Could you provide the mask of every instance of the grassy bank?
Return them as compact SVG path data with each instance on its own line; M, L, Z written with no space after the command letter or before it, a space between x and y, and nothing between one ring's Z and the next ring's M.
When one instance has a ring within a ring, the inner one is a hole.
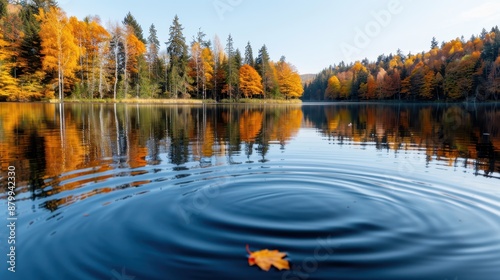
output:
M298 99L291 99L287 100L283 99L249 99L243 98L241 99L223 99L218 103L227 104L302 104L302 100Z
M213 100L205 100L205 103L203 100L191 99L143 99L137 98L119 99L113 100L115 99L77 99L69 98L64 100L65 103L116 103L139 104L196 104L209 103L213 103ZM48 102L53 103L57 103L60 101L57 99L52 99Z
M302 104L302 101L299 99L289 99L291 100L278 99L223 99L218 102L212 99L201 100L199 99L143 99L139 98L117 99L118 100L110 99L79 99L69 98L64 100L65 103L116 103L139 104ZM52 99L48 101L51 103L57 103L60 101L57 99Z

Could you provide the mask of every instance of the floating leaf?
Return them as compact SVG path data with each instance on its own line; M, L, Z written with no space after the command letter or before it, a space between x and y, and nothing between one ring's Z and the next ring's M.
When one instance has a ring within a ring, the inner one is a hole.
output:
M249 254L248 262L250 266L256 265L260 267L263 271L270 271L271 265L280 270L286 269L289 270L289 263L287 260L283 259L286 255L286 253L280 252L277 250L273 250L271 251L267 249L262 250L253 252L250 251L248 243L245 248Z

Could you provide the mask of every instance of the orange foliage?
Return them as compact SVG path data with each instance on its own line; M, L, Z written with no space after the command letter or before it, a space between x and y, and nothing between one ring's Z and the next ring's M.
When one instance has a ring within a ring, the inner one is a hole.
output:
M337 99L340 95L340 89L341 87L340 82L337 76L333 75L335 76L330 77L328 81L328 85L325 91L325 99Z
M240 136L242 141L249 142L255 141L255 139L258 135L262 127L263 115L262 111L258 110L252 111L245 111L240 117L239 126Z
M274 125L271 130L271 135L270 139L279 141L280 143L284 143L290 139L297 134L301 126L303 117L303 113L301 108L286 108L285 112L279 115L274 121Z
M127 70L132 73L139 73L139 67L138 60L140 56L146 53L146 45L135 36L134 31L130 26L127 26L125 32L126 30L125 38L127 51L128 61L127 66Z
M272 266L280 270L290 270L289 263L287 260L283 259L286 255L286 253L279 252L278 250L273 250L271 251L267 249L262 250L253 252L250 251L248 245L246 245L246 249L249 254L248 262L250 266L256 265L260 267L263 271L269 271Z
M279 61L276 65L277 80L279 87L280 92L289 98L297 98L301 97L304 91L302 84L301 78L297 71L293 69L291 65L284 61Z
M57 72L57 79L59 91L59 99L63 98L64 84L64 79L73 77L77 64L77 60L80 50L75 41L71 26L65 14L60 8L50 7L48 11L41 9L37 18L41 22L39 36L40 34L43 58L42 65L44 70L48 72Z
M253 95L261 95L263 92L262 79L256 70L252 66L245 64L240 68L239 73L240 90L245 97L249 97Z

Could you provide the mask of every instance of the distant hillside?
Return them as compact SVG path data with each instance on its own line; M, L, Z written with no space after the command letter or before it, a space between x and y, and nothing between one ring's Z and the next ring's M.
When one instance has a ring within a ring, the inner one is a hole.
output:
M381 55L374 61L365 60L348 63L341 62L323 70L304 86L303 100L346 100L357 101L361 100L421 101L500 101L500 30L496 25L489 32L484 29L477 35L472 35L468 41L463 37L439 44L436 38L431 39L431 48L420 53L404 55L400 50L395 54Z
M315 78L316 74L302 74L304 75L300 75L302 83L305 84L311 81Z

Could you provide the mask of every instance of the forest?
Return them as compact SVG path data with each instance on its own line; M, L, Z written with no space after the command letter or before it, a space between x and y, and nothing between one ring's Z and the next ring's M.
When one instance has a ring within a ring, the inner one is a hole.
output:
M55 0L0 0L0 101L35 101L55 99L62 101L66 98L81 100L87 99L162 98L193 98L214 100L248 98L295 99L302 97L304 89L297 69L282 56L277 62L271 60L266 45L261 46L255 58L249 41L243 53L234 46L233 37L229 35L224 46L216 35L213 40L206 39L207 35L201 30L187 43L179 17L175 16L170 27L165 51L161 49L160 39L154 24L149 27L148 37L144 37L143 29L130 12L121 21L103 26L98 16L88 16L81 20L73 16L68 17Z
M498 101L500 97L500 32L498 27L493 27L489 33L484 28L479 35L472 35L468 41L463 37L439 44L436 38L432 38L430 50L415 54L404 54L399 50L394 54L380 55L375 62L371 62L366 59L348 64L344 62L329 67L320 72L314 79L305 85L303 100L336 100L359 101L368 100L385 101L449 101L453 102L462 101Z

